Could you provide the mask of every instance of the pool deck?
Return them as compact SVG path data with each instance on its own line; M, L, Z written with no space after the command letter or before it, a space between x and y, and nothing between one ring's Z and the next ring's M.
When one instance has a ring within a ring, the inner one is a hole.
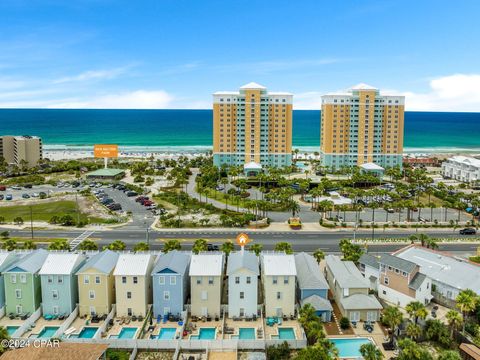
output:
M191 318L188 318L187 325L185 329L189 330L187 335L182 338L186 339L190 339L191 334L192 335L199 335L199 329L202 328L216 328L216 339L223 339L223 331L222 327L223 325L223 321L220 317L219 321L211 320L213 321L191 321Z
M112 335L119 335L119 334L123 328L137 327L137 332L134 338L138 338L140 330L143 324L144 320L140 321L136 321L130 320L128 323L124 322L122 324L122 318L116 318L115 317L113 326L109 329L105 335L106 338L108 338Z
M224 339L230 339L232 335L238 337L240 328L255 328L256 339L264 339L263 335L264 331L262 325L262 319L258 318L254 321L247 321L243 320L233 321L233 319L228 319L228 317L225 321L225 328L233 328L233 334L224 334Z
M389 359L394 357L394 351L387 351L383 349L382 343L386 342L385 338L387 334L379 322L375 323L373 332L371 333L363 329L363 322L360 322L357 326L357 328L353 328L354 333L358 337L367 337L372 339L375 343L377 347L381 350L385 357L385 359ZM337 337L353 337L351 336L334 336Z
M177 330L176 337L178 336L181 338L180 330L181 332L181 326L179 326L177 322L172 322L168 321L164 323L162 322L157 323L155 320L151 326L153 326L154 326L154 329L150 331L146 331L145 331L144 337L142 338L146 339L150 339L151 334L152 335L159 335L161 329L164 328L173 328ZM148 330L150 326L148 323L146 326L146 330Z
M297 320L282 320L282 324L281 325L275 324L273 326L269 326L264 322L265 335L265 339L270 340L272 335L274 336L278 335L278 328L280 327L293 328L295 333L296 340L302 339L303 330Z
M35 327L33 327L31 331L29 331L25 332L22 336L23 338L27 338L31 335L36 335L40 333L44 327L58 327L62 325L65 320L46 320L42 317L40 317L35 323Z
M75 330L71 333L74 334L78 334L85 327L99 327L103 325L105 321L101 321L97 323L93 323L88 319L83 319L79 317L77 317L72 323L68 329L65 330L67 330L73 327Z

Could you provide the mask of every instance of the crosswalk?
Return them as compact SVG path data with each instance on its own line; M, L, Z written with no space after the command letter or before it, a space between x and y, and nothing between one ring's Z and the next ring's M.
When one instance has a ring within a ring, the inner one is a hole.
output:
M71 240L69 244L70 248L71 251L75 250L83 241L92 235L95 231L93 230L87 230L85 231L77 237Z

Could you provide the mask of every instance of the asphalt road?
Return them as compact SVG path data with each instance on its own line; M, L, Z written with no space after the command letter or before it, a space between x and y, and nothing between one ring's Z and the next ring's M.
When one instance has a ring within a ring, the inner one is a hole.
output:
M272 250L276 243L283 241L291 242L294 251L302 251L311 252L319 248L328 253L335 253L339 252L338 242L344 238L353 238L353 231L295 232L265 232L246 231L255 242L263 244L265 250ZM228 239L234 240L239 231L186 231L177 230L173 231L152 231L148 233L151 249L156 250L161 249L165 240L172 239L180 239L184 249L190 249L193 242L199 238L203 238L214 244L219 244ZM126 243L127 248L132 248L136 243L147 240L146 230L134 229L97 230L91 237L101 246L106 245L115 240L121 240ZM84 230L34 230L34 236L43 237L63 237L72 239L81 234ZM470 243L446 243L440 245L440 250L463 253L474 252L480 244ZM385 245L369 245L368 249L372 252L391 252L404 246L400 244L390 243ZM403 238L408 237L413 232L399 231L390 231L384 234L381 229L374 237L378 237ZM461 236L451 231L426 233L432 236L442 238L454 237L468 239L468 236ZM10 230L11 236L30 236L30 230ZM356 238L371 238L371 231L357 231Z

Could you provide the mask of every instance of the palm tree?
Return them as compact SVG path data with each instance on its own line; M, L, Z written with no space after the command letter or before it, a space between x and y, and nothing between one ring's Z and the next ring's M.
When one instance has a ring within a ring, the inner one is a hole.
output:
M384 309L384 311L382 315L383 317L383 321L392 329L391 343L393 343L395 338L395 334L397 330L397 328L403 321L403 316L399 309L397 307L389 306L388 307Z
M409 323L406 328L406 334L413 340L415 340L421 335L422 331L421 327L418 325L414 323Z
M256 243L249 246L250 251L252 251L257 255L255 256L259 256L261 252L263 249L263 244Z
M411 319L414 319L414 322L415 326L418 322L418 319L425 319L428 314L428 312L426 308L425 309L425 305L418 301L413 301L406 305L405 309L409 315Z
M449 310L446 315L447 320L449 325L451 329L451 334L450 336L453 340L453 334L454 330L458 329L463 322L463 316L458 312L454 310Z
M107 246L103 248L114 251L122 251L126 249L126 246L124 242L120 240L115 240Z
M171 239L171 240L166 241L163 248L163 252L166 253L170 252L171 251L177 250L177 251L181 250L181 245L180 241L175 239Z
M377 346L370 342L367 343L362 345L361 344L360 351L361 354L364 360L382 360L384 357L383 353L378 348Z
M49 250L70 250L70 247L67 240L65 239L57 239L55 240L49 244L48 249Z
M133 249L135 252L148 251L149 249L149 245L147 243L143 242L140 242L136 244Z
M474 291L470 289L465 289L460 292L456 298L456 304L458 309L462 312L464 319L466 319L469 313L475 310L478 301L478 297ZM463 323L463 331L465 331L465 320Z
M197 239L194 243L193 248L192 246L192 251L194 254L198 254L201 252L207 251L207 241L204 239Z
M287 254L293 254L293 250L291 244L287 242L280 242L276 244L274 248L275 251L284 252Z
M98 250L98 246L93 240L87 239L86 239L78 246L79 250L88 251L93 251Z
M325 258L325 254L323 250L319 249L318 249L313 252L313 256L319 265L324 258Z
M17 249L17 242L13 239L7 238L3 243L3 249L7 250L8 251L12 251L16 249Z
M224 252L227 257L228 257L230 253L234 250L234 245L232 241L230 240L229 240L225 242L221 245L221 251Z
M23 244L23 249L29 250L33 250L37 248L37 246L35 242L33 240L29 239L30 240L26 240Z

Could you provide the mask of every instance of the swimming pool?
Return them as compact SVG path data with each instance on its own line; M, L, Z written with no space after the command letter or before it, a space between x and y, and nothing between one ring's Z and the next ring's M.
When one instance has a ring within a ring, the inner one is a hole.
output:
M190 338L192 340L212 340L216 338L216 329L214 328L205 328L201 327L199 331L199 335L191 335Z
M152 337L155 339L164 340L168 340L175 339L176 332L176 328L161 328L159 334Z
M250 340L255 339L255 329L253 328L240 328L239 331L239 339Z
M93 338L98 330L100 328L96 327L83 327L79 334L73 334L69 337L72 338Z
M360 350L361 345L366 344L372 342L367 338L338 338L334 339L329 339L335 346L338 350L340 358L361 358L362 356Z
M295 340L296 338L294 329L290 327L279 327L278 330L278 335L273 335L272 334L271 339L290 340Z
M6 328L9 336L11 337L19 327L20 326L7 326Z
M109 338L116 339L114 338L123 339L133 339L135 336L137 332L138 327L124 327L120 332L118 335L110 335Z
M40 338L51 338L56 332L59 328L58 326L45 326L40 332L37 337Z

